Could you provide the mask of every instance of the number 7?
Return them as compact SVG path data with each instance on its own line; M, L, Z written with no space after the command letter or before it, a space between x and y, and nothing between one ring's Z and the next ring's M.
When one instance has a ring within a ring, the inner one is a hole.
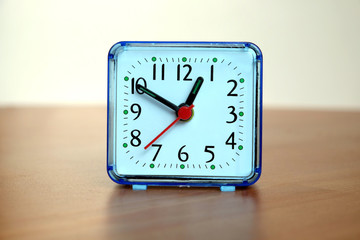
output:
M158 149L155 154L154 159L153 157L152 161L155 161L160 150L162 146L162 144L152 144L152 147L158 147Z

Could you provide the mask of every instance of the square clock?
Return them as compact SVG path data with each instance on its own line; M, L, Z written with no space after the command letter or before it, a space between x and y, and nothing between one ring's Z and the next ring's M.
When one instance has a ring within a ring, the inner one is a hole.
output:
M112 180L120 184L131 184L134 190L145 190L149 186L188 186L219 187L223 191L234 191L236 186L247 186L257 182L261 173L262 137L262 64L263 60L261 51L255 44L247 42L118 42L110 50L108 56L107 164L107 171Z

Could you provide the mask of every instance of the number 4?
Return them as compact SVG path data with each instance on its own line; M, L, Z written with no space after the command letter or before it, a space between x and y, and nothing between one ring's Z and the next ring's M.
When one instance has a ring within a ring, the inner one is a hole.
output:
M229 137L226 141L225 144L227 145L231 145L232 147L232 149L234 149L236 144L235 144L234 140L235 136L234 138L234 132L232 132Z

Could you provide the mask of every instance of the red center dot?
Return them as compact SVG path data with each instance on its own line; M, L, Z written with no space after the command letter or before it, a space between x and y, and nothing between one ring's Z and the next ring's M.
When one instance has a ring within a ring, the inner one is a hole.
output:
M190 119L192 115L192 111L190 110L193 108L186 106L182 106L178 111L178 118L179 116L181 120L186 120Z

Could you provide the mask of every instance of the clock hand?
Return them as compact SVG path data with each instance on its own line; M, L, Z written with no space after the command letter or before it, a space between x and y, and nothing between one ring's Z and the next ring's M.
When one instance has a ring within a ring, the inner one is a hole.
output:
M180 108L177 112L178 117L168 126L159 134L148 144L144 147L145 150L149 147L161 136L180 120L187 120L191 118L192 114L192 108L195 106L193 105L189 106L184 106L180 107Z
M185 103L185 104L189 106L192 105L199 91L200 87L201 87L204 80L202 77L198 77L188 97Z
M167 106L177 112L179 109L180 108L176 105L165 99L157 94L153 92L149 89L139 84L136 85L137 89L142 91L151 97Z

